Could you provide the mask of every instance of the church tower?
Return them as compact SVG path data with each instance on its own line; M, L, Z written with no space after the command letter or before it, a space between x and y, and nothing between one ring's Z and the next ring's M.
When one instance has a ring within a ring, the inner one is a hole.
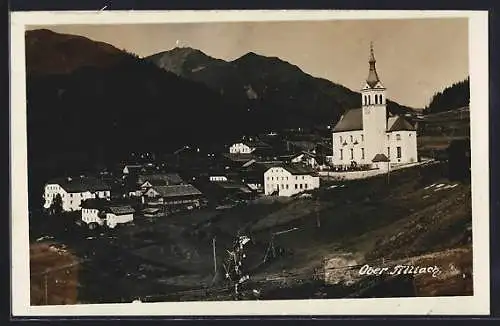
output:
M361 90L362 102L362 112L363 126L364 142L366 157L366 163L370 164L376 154L384 154L387 152L386 147L387 114L386 103L386 90L380 80L376 70L376 62L373 47L373 43L370 44L369 68L369 72L364 86Z

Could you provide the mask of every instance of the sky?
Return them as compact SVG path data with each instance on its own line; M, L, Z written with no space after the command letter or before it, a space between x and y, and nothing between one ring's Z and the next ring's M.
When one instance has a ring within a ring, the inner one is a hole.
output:
M143 57L180 46L187 46L198 49L213 57L228 60L233 60L251 51L261 55L277 57L297 66L310 75L327 79L356 91L362 87L368 73L369 42L373 42L378 74L387 91L387 97L401 104L417 108L421 108L428 104L433 94L456 82L463 80L468 77L468 22L466 18L422 18L420 19L303 21L265 22L181 23L154 25L70 25L42 26L56 32L81 35L97 41L105 42Z

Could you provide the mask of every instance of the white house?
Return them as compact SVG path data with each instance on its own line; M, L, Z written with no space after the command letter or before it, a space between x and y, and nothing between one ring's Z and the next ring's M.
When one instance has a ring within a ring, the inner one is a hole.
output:
M268 153L273 149L270 145L261 141L257 140L249 139L251 140L244 140L240 142L235 143L230 146L229 151L230 154L245 154L258 153L263 154Z
M280 165L271 167L264 172L264 191L265 195L291 196L302 192L314 189L319 188L320 182L319 176L316 175L311 169L304 166L294 165Z
M94 223L98 225L103 225L105 221L101 213L109 202L107 199L90 199L82 202L81 207L82 221L88 225Z
M249 154L255 151L255 147L251 147L248 145L242 142L238 142L240 143L235 143L231 145L229 149L229 153L234 154Z
M375 67L376 62L373 51L373 47L371 45L369 63L369 73L364 86L361 90L362 102L362 107L350 110L345 113L333 129L333 146L332 165L343 167L355 165L363 165L374 167L373 160L377 154L385 154L389 159L391 164L403 164L412 163L418 161L416 131L413 125L406 120L404 116L388 116L386 101L386 90L380 80Z
M115 228L118 224L122 224L127 223L133 221L134 217L135 210L131 206L127 205L120 205L118 206L110 206L105 209L106 219L106 225L111 228Z
M63 212L76 211L81 210L81 202L88 199L100 198L109 199L111 195L110 192L110 186L99 179L91 177L79 176L81 177L69 178L63 178L50 181L45 185L44 192L44 200L45 198L44 208L47 209L52 205L54 199L57 195L61 195Z
M293 156L291 160L292 163L301 163L306 165L314 169L318 166L318 163L315 155L309 152L302 152Z

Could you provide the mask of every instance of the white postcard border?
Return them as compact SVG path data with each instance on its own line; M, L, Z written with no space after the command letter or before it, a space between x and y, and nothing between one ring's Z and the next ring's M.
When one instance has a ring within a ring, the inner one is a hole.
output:
M488 82L488 13L484 11L318 11L289 10L255 11L147 11L15 12L11 14L11 185L12 192L11 223L12 316L105 316L109 315L138 316L169 315L177 316L224 315L399 315L480 315L489 314L490 307L489 242L489 142L488 125L489 121ZM52 306L30 306L27 157L25 61L24 33L26 25L89 24L155 24L197 22L330 20L337 19L383 19L448 18L469 17L469 60L470 82L472 180L474 295L469 297L398 298L262 301L111 304Z

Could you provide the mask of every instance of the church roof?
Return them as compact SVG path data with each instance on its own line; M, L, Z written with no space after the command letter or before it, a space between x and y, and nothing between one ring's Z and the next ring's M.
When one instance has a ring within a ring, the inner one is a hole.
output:
M414 131L415 127L410 123L402 116L396 116L388 118L387 129L388 132L397 131Z
M352 109L346 112L335 126L332 132L339 132L359 130L363 130L363 126L362 109L357 107L356 109Z

